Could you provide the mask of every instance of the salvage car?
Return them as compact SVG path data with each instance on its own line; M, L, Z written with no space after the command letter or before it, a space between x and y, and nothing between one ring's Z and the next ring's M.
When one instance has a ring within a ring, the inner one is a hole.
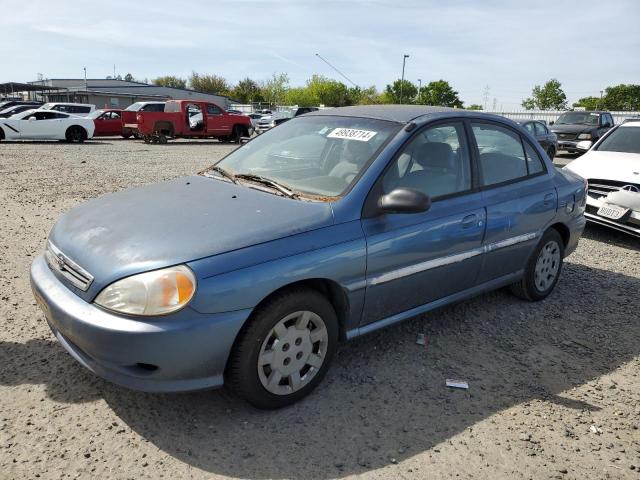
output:
M578 142L587 140L595 143L601 136L614 126L614 121L612 116L609 112L599 111L570 111L562 114L555 122L551 122L551 131L558 136L558 149L566 151L570 153L583 153L577 146Z
M95 128L94 137L103 136L123 136L125 139L129 137L124 135L123 130L122 110L118 109L99 109L86 116L94 121Z
M526 120L519 120L518 123L534 137L545 151L550 158L553 159L558 149L557 146L557 138L556 134L550 131L545 124L540 121Z
M311 112L320 110L316 107L301 107L293 111L281 111L269 114L262 117L256 122L255 129L256 133L260 134L274 127L286 122L292 118Z
M146 102L136 102L130 105L124 110L122 111L123 133L123 138L129 138L133 136L140 139L140 136L137 130L137 122L136 117L138 112L146 111L163 112L165 107L165 101L148 101Z
M91 104L70 103L60 102L49 102L51 103L46 103L39 107L39 109L44 110L50 110L62 112L78 116L87 116L96 109L95 105Z
M325 374L340 340L349 340L453 302L508 285L522 299L537 301L549 296L559 279L564 258L575 250L584 227L585 183L578 175L556 169L532 136L506 118L479 112L435 107L390 105L349 107L308 113L256 137L198 175L109 194L76 207L62 216L50 232L45 253L35 259L30 270L33 291L56 338L78 362L102 377L126 387L153 392L198 390L227 384L258 408L279 408L310 394Z
M565 169L581 176L587 180L588 192L585 216L589 221L640 237L640 119L635 121L627 121L613 129L581 157L567 165Z
M63 140L74 143L81 143L93 137L95 127L92 119L50 110L31 109L8 118L0 120L0 140Z
M139 111L136 116L136 129L146 143L158 143L165 144L169 139L182 138L215 138L221 141L234 141L239 143L241 139L249 136L251 127L251 119L245 115L229 113L215 103L202 101L182 100L171 100L166 102L163 112L145 111Z

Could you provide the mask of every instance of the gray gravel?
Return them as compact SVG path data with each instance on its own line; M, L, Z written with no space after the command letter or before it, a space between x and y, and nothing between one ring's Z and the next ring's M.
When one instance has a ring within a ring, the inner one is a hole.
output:
M0 320L0 478L293 478L316 479L358 476L364 478L610 479L640 478L640 297L639 241L599 227L588 227L577 251L569 258L553 296L537 304L524 303L504 291L493 292L342 345L322 386L305 401L279 412L258 412L224 390L180 395L153 395L129 391L112 385L84 370L54 341L32 297L28 281L29 262L43 249L47 233L59 215L82 201L107 192L196 172L234 147L213 142L177 142L164 146L112 139L77 145L54 143L0 143L0 233ZM445 388L446 377L469 381L469 391ZM426 333L427 346L415 345L416 333Z

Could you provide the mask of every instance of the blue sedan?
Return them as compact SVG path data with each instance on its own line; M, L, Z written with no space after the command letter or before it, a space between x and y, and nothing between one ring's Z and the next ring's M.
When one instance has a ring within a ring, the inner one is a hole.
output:
M576 248L585 224L585 183L571 172L557 170L533 137L512 121L497 116L463 110L415 106L363 106L318 111L290 120L245 144L200 174L154 185L109 194L76 207L61 217L50 233L46 251L34 261L30 272L33 291L57 339L79 363L103 378L129 388L153 392L188 391L228 385L258 408L278 408L299 400L315 388L325 374L339 342L363 335L447 304L505 286L524 299L537 302L551 293L560 277L563 259Z

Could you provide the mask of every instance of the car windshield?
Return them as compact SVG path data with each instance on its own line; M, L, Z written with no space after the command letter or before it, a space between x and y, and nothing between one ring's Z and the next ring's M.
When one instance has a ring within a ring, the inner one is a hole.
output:
M95 119L102 115L105 112L102 110L94 110L94 111L87 115L86 114L86 118Z
M596 150L600 151L621 152L640 154L640 122L635 126L622 126L617 128L603 139L601 143L597 146Z
M385 142L402 127L397 123L372 119L329 116L310 116L296 118L282 124L255 138L250 142L233 152L215 165L232 175L251 175L274 181L288 189L304 196L334 197L342 195L365 168Z
M145 103L143 102L137 102L128 106L125 110L128 111L138 111L143 107Z
M592 125L597 126L599 119L599 114L595 113L583 112L569 112L561 115L555 123L559 125L566 124L573 124Z

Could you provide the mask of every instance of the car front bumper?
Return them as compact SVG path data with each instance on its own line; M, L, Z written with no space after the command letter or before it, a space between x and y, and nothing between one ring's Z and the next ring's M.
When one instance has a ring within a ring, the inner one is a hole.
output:
M574 140L576 141L570 140L562 140L558 139L557 144L558 151L559 150L563 150L571 152L576 152L580 151L577 147L579 140Z
M66 350L82 365L102 378L131 389L152 392L170 392L199 390L221 386L227 359L238 332L250 314L250 310L213 314L201 314L188 307L174 314L163 317L132 317L116 315L83 300L65 286L51 271L42 255L34 260L31 269L31 286L37 302L44 313L53 333Z
M627 215L620 220L612 220L599 215L597 213L600 207L605 203L603 200L587 196L587 207L585 212L585 216L588 221L612 228L635 236L640 237L640 211L634 210L630 210Z

